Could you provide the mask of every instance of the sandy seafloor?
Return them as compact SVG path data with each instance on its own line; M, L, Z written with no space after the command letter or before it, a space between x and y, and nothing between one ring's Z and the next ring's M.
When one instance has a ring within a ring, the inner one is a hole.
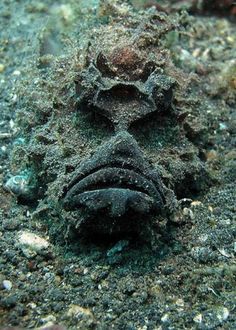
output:
M40 217L32 217L33 207L18 203L15 196L4 190L3 186L6 178L15 173L11 153L16 144L24 144L22 129L17 122L17 112L21 105L16 85L28 78L34 80L29 74L28 65L37 65L42 35L51 30L58 32L50 40L51 45L45 45L57 56L62 56L66 50L62 40L76 38L77 22L93 17L96 4L84 1L54 1L0 0L0 175L1 179L0 198L0 329L140 329L236 329L236 276L235 173L235 160L236 56L236 24L225 17L205 16L195 16L192 21L191 42L181 45L185 51L179 53L189 71L205 72L204 68L210 66L211 70L200 76L199 82L209 98L208 108L203 116L206 120L205 130L209 136L201 147L202 157L215 179L209 188L187 200L182 209L182 221L172 226L169 240L165 240L158 251L144 244L132 242L121 251L106 253L118 242L113 242L107 245L89 244L82 247L76 244L61 246L51 239L45 221L40 221ZM19 245L18 238L21 231L27 231L44 238L45 250L28 253Z

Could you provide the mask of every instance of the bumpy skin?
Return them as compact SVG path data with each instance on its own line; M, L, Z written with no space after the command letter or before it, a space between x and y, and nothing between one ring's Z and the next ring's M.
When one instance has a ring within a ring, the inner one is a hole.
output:
M115 48L110 57L110 61L101 53L97 56L96 64L91 63L86 71L84 69L77 82L77 96L80 107L92 108L108 118L118 130L125 129L133 122L155 111L163 111L170 107L173 97L173 89L175 81L171 78L164 74L162 69L157 67L156 62L142 62L135 50L126 46L122 48Z
M99 15L109 17L110 23L103 22L90 31L85 31L78 40L83 43L66 57L58 60L54 67L36 81L37 85L28 84L25 108L28 112L23 111L22 121L27 129L29 142L25 159L20 148L16 159L16 167L31 168L37 179L37 191L32 192L32 198L36 203L40 200L35 213L44 215L49 223L53 237L63 236L63 240L72 236L81 237L85 234L103 234L107 236L111 234L122 236L138 233L147 240L164 228L167 219L174 219L173 212L177 204L175 194L178 198L189 197L192 191L199 191L204 180L198 180L204 168L198 156L199 150L187 137L199 141L199 126L197 121L196 130L192 131L191 118L198 118L198 108L192 100L186 102L185 94L188 77L172 63L169 52L162 38L177 26L180 18L168 16L153 9L141 12L133 11L128 5L113 7L114 2L110 1L111 7L106 5ZM188 137L182 121L190 120ZM83 41L87 40L86 48Z
M158 214L163 212L165 204L165 188L162 183L158 174L151 170L150 166L144 159L141 151L135 139L126 131L121 131L115 135L112 139L99 148L93 157L83 162L75 172L74 178L65 189L64 195L64 206L66 210L83 210L84 224L80 225L86 228L93 232L111 233L116 234L120 232L134 232L140 226L136 224L144 216ZM107 218L113 218L112 222L107 220Z
M135 232L137 228L135 222L139 222L141 218L162 214L166 205L165 188L158 174L154 172L146 161L135 139L127 131L131 123L153 112L163 112L171 108L175 83L174 79L167 76L155 62L145 62L140 56L139 52L133 47L115 47L107 57L101 53L88 66L79 76L76 82L76 91L78 106L78 111L91 111L98 112L112 122L116 132L115 136L99 148L93 157L82 163L76 171L72 180L65 189L64 198L64 208L69 211L78 210L84 221L80 225L80 229L85 226L89 231L116 234L122 232ZM107 221L108 217L113 221Z

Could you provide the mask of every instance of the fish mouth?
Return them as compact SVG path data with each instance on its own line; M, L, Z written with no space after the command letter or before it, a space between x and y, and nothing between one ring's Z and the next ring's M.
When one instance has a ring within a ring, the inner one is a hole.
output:
M77 176L69 185L64 195L64 208L67 210L74 210L84 208L93 213L103 210L112 217L119 217L131 210L137 213L148 213L152 210L162 208L164 204L162 193L158 189L153 182L137 170L139 169L121 167L113 166L109 166L96 169L86 174Z

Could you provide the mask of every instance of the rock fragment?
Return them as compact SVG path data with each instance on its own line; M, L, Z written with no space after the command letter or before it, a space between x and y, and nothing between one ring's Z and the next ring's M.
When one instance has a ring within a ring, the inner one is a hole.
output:
M16 244L22 251L24 255L28 258L30 258L36 256L36 255L41 253L49 248L49 242L45 239L31 232L24 231L20 231L18 235Z
M12 288L12 282L8 280L3 280L2 284L4 289L8 290L9 292Z

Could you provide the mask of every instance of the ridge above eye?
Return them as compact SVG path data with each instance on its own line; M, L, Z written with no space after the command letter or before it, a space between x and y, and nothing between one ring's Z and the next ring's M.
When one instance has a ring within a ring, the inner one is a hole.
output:
M155 111L161 112L171 107L173 96L173 90L176 82L171 78L164 74L160 73L156 70L149 75L147 80L144 82L140 80L129 81L118 77L112 78L105 76L92 63L90 65L81 75L78 80L76 90L78 104L83 104L83 107L88 110L90 109L101 114L110 120L116 129L117 130L127 129L131 123Z

